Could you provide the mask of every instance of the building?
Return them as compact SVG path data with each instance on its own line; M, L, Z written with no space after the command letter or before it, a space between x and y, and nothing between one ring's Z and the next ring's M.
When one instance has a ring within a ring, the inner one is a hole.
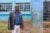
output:
M44 15L43 15L46 12L46 10L50 10L50 8L49 8L49 4L50 3L49 0L6 0L4 1L4 0L0 0L0 21L5 21L5 20L8 20L8 17L9 17L10 12L13 12L15 5L18 5L19 6L19 9L22 14L22 16L24 20L31 20L33 23L36 23L38 22L41 23L43 21L43 19L45 20L46 19L45 17L43 18ZM46 6L48 6L47 8L49 9L46 9ZM47 5L46 5L47 4ZM45 11L44 10L45 10ZM44 13L43 12L44 12ZM49 18L50 18L50 17Z
M13 12L15 5L18 5L19 7L19 9L22 14L23 19L26 20L30 20L31 16L30 17L31 13L31 6L30 8L31 4L31 0L0 0L0 21L7 21L9 16L10 12Z
M48 0L49 1L46 0L44 3L44 12L43 13L44 17L44 21L50 21L50 1Z

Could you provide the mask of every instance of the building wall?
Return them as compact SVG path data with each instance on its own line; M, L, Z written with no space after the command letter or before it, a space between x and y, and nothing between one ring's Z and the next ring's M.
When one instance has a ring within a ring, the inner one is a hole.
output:
M35 23L41 18L42 20L42 16L41 16L43 13L43 1L46 1L44 0L7 0L3 1L5 0L0 0L0 3L14 3L11 5L13 5L12 9L13 8L12 10L14 10L15 3L19 3L30 2L31 6L31 11L29 12L22 12L20 13L28 15L30 15L25 17L25 16L22 17L26 20L27 19L31 19L31 15L33 18L32 19ZM6 16L6 17L2 15L1 17L0 15L0 20L4 20L8 20L8 16ZM0 12L0 14L5 14L5 13L7 14L5 15L10 14L10 12ZM40 17L39 19L35 18L37 17L35 16ZM38 16L39 14L37 13L40 13L40 16ZM32 12L33 12L33 13L32 14ZM37 14L38 14L38 15L37 16ZM4 19L2 19L2 18L3 18ZM36 20L37 20L37 21L36 22Z
M17 4L14 3L21 3L30 2L31 4L31 0L0 0L0 3L12 3L12 7L13 9L12 10L14 10L14 6ZM8 21L8 19L10 12L0 12L0 21ZM30 20L31 18L31 11L29 12L21 12L22 14L23 19L26 20ZM12 12L13 12L14 11L12 11Z

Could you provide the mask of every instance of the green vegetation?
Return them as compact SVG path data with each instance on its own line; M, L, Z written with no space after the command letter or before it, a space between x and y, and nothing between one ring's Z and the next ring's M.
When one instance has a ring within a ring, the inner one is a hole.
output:
M0 22L0 33L11 33L8 29L8 23L4 22Z

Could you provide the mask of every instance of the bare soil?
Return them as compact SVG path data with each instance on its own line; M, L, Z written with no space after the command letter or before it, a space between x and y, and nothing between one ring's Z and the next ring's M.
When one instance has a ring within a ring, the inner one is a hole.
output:
M44 26L43 33L50 33L50 21L44 21L43 25L44 23Z
M21 33L39 33L39 26L38 25L34 26L31 25L31 21L27 21L29 20L25 21L24 22L24 28L21 29ZM1 23L0 21L0 33L11 33L10 29L9 31L8 28L8 23L6 21L2 21ZM43 25L44 25L43 33L50 33L50 21L44 21Z

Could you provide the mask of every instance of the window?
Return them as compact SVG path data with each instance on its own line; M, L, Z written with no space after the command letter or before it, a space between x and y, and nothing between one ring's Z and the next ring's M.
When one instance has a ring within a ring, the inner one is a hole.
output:
M0 3L0 12L3 11L12 11L12 3Z
M44 17L44 21L50 21L50 2L44 2L44 14L43 12Z
M19 10L22 11L30 11L30 3L17 3L15 4L19 6Z

